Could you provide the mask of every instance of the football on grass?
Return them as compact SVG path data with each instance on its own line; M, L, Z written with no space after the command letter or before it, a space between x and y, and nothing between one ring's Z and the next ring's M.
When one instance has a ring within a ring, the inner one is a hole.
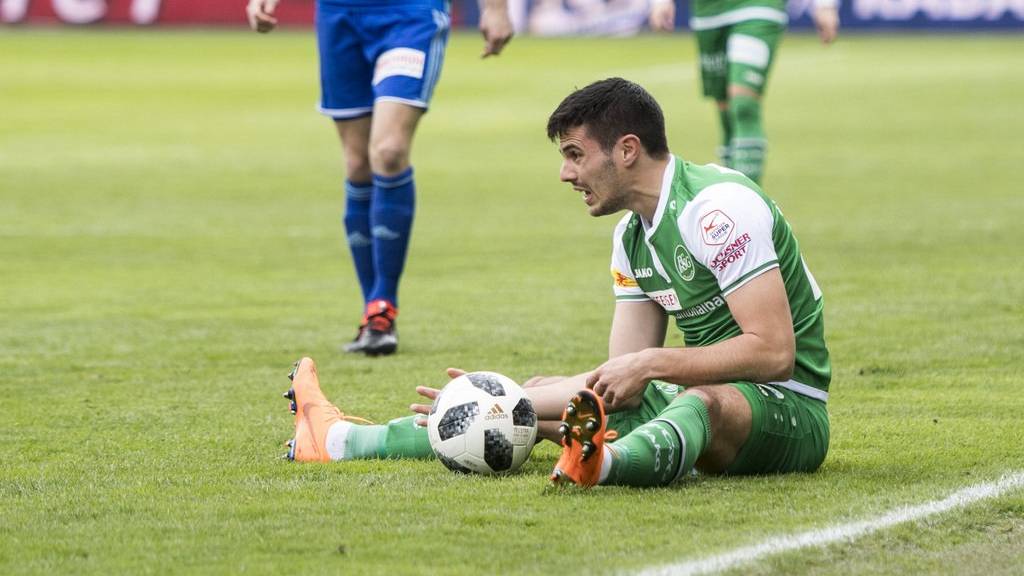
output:
M431 446L438 459L449 469L463 473L502 474L513 472L526 461L535 443L537 428L537 417L532 405L521 387L508 377L492 372L471 372L453 379L443 388L433 404L428 419L428 433Z

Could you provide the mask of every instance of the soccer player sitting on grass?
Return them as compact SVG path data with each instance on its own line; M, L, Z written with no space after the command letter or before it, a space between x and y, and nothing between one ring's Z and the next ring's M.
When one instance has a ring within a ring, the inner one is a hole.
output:
M812 471L819 467L828 451L829 427L826 405L831 369L824 337L822 295L802 257L791 228L775 204L747 176L716 165L697 166L669 153L661 108L642 87L615 77L570 93L549 118L548 136L557 140L563 157L560 178L579 192L593 217L628 210L614 230L611 265L616 303L609 342L609 360L592 371L567 378L537 377L524 384L539 419L538 434L564 446L551 480L587 486L602 484L645 486L669 484L695 468L705 473L746 474ZM424 429L416 426L416 417L399 418L383 426L369 426L345 416L320 393L312 360L304 359L297 367L291 394L297 408L295 441L288 455L296 460L432 456ZM667 317L672 316L685 337L685 348L664 347ZM438 391L419 386L417 392L432 399ZM429 405L413 405L414 412L428 413Z

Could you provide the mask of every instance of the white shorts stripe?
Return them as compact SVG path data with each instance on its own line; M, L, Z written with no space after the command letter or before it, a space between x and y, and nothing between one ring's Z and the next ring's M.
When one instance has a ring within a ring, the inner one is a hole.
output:
M391 96L382 96L375 99L374 102L396 102L419 108L427 108L428 106L427 102L420 100L414 100Z
M329 116L335 119L348 119L366 115L372 113L372 107L365 107L342 109L336 109L326 108L321 105L318 105L318 111L322 114Z
M784 388L815 399L827 402L828 398L828 392L813 387L793 380L781 382L769 382L764 384Z

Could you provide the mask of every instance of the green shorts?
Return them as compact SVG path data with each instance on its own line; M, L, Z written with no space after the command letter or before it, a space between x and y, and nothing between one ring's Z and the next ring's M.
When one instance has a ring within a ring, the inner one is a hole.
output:
M683 387L658 381L651 381L645 389L641 399L641 404L637 408L608 414L607 423L607 429L617 430L619 439L628 434L640 426L656 418L677 396L685 391Z
M727 87L731 84L742 85L759 94L763 94L770 68L785 25L767 20L750 20L728 26L696 32L704 96L720 101L727 100Z
M758 474L800 472L814 472L824 460L827 453L829 441L829 419L825 402L776 386L743 382L731 384L745 396L752 409L752 423L750 436L725 473L732 474Z
M751 406L752 422L750 435L734 461L726 470L727 474L742 475L799 472L812 472L820 466L827 453L829 441L829 420L826 403L783 388L769 385L742 382L729 384L741 392ZM657 417L684 390L681 386L654 381L645 388L639 408L608 414L607 428L618 431L620 438Z

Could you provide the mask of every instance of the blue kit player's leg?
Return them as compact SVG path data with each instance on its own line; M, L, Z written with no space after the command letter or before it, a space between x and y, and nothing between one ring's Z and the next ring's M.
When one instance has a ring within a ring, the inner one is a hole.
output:
M375 282L371 228L371 210L374 191L369 156L369 140L374 97L372 88L373 66L366 56L358 33L359 13L349 8L318 2L316 15L318 45L320 60L321 94L320 111L334 119L342 145L346 168L344 223L349 246L365 304L369 302L369 297ZM344 347L346 351L361 352L367 332L365 316L355 339Z
M409 159L412 139L419 119L427 108L442 65L450 21L441 4L428 0L412 0L407 4L345 7L324 2L317 3L317 30L321 58L322 112L335 119L341 137L347 166L345 223L352 255L364 296L365 312L357 338L344 349L373 355L393 353L397 348L396 322L399 281L406 258L415 207L415 184Z
M427 108L441 70L449 26L448 15L427 5L376 10L372 16L368 14L362 31L369 59L374 62L373 87L375 99L370 139L370 162L373 173L374 197L371 213L371 226L375 280L367 306L368 334L364 352L372 355L393 353L397 347L395 324L398 308L398 289L407 254L415 207L415 189L414 172L410 162L411 145L418 121Z

